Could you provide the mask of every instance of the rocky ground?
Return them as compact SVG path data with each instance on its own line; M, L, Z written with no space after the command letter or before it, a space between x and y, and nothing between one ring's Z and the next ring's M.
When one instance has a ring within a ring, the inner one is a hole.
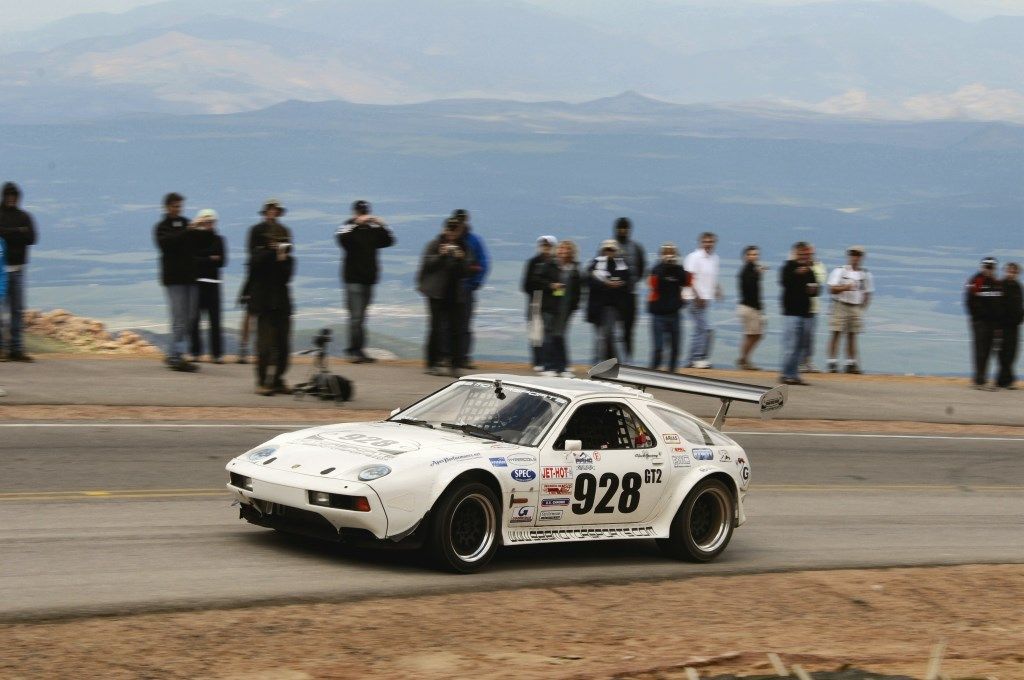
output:
M51 310L53 311L25 310L24 317L26 333L42 341L38 346L51 351L92 352L108 354L119 354L153 356L161 354L160 350L151 344L136 332L126 330L115 333L108 331L104 323L100 321L74 315L62 309Z

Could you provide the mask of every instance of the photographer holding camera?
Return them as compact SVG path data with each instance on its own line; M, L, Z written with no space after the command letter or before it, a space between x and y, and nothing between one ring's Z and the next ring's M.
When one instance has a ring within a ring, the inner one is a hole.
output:
M277 199L267 199L261 211L264 220L250 229L248 240L249 264L249 311L257 320L256 356L257 393L266 396L291 393L291 389L282 381L289 363L292 304L289 287L294 269L294 259L291 232L277 220L287 211ZM268 379L269 365L275 366L273 377Z
M475 259L465 240L465 224L456 218L450 218L445 221L441 234L430 242L425 248L417 277L418 289L427 299L430 324L426 348L426 373L440 376L443 363L448 363L451 375L456 375L459 368L459 358L465 356L463 325L465 321L468 292L465 281L474 271Z

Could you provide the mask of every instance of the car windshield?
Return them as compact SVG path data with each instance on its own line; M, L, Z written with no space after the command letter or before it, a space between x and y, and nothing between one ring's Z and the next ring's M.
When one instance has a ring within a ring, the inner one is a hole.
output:
M468 435L527 446L536 446L550 424L567 405L569 399L523 387L488 381L465 380L459 381L394 416L393 421L420 421L433 427L460 430Z

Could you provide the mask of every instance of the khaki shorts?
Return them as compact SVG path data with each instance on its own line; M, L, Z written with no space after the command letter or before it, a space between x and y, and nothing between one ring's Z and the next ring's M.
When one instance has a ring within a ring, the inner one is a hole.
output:
M838 301L833 301L830 318L830 330L833 332L849 334L861 333L863 325L863 305L858 305L850 304Z
M746 305L738 305L737 310L738 315L743 326L743 335L762 335L766 324L762 312Z

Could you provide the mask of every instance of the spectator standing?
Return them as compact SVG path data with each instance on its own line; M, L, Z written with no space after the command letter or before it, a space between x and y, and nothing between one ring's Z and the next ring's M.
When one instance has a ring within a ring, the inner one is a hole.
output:
M396 242L392 231L384 221L373 214L371 204L363 199L352 204L352 216L336 231L336 239L344 252L341 274L345 289L346 301L349 317L349 345L345 351L353 363L366 363L376 361L365 354L365 322L368 308L372 301L374 286L379 282L379 250L391 246Z
M0 190L0 237L5 240L7 248L6 272L7 278L7 296L0 296L0 336L3 329L3 302L5 298L10 321L8 334L7 357L10 361L32 362L32 358L24 352L23 341L23 334L25 299L25 276L28 259L28 248L36 243L37 238L35 226L31 215L19 207L22 192L14 182L6 182Z
M268 199L264 203L260 214L265 218L251 228L248 235L247 249L249 254L249 310L256 319L256 360L257 395L291 394L291 389L283 380L289 364L291 321L293 308L289 286L295 267L291 230L277 220L287 212L278 199ZM270 376L270 366L274 366L274 374Z
M631 294L628 287L631 274L627 261L620 254L617 239L608 239L601 243L599 254L592 260L587 269L587 278L589 289L587 313L587 321L594 325L595 346L594 353L594 364L609 358L622 358L628 355L625 350L623 320Z
M628 294L624 299L624 308L622 312L623 340L625 352L624 361L628 361L633 355L633 331L637 314L636 294L635 290L638 282L642 281L646 271L645 251L639 243L631 239L632 224L629 218L621 217L616 220L614 230L620 256L626 261L630 271L630 278L627 285Z
M862 331L864 314L867 309L874 291L873 278L870 272L862 266L865 250L863 246L853 246L847 249L848 264L834 269L827 278L827 285L832 297L832 306L830 318L830 326L832 333L829 349L828 370L832 373L838 372L838 354L841 338L845 335L847 339L847 357L845 368L846 373L861 374L856 338Z
M973 388L978 389L994 389L986 385L989 359L992 352L996 332L1000 327L1005 312L1005 308L1002 283L997 279L997 260L992 257L985 257L981 263L981 269L968 280L965 289L965 305L970 317L973 351Z
M463 355L461 344L464 337L461 324L465 318L465 310L467 289L464 280L472 274L474 261L464 238L465 230L464 224L457 219L449 218L445 222L441 234L429 242L424 250L417 276L418 290L426 297L430 322L426 348L426 373L433 375L442 375L442 364L449 363L451 376L458 375L457 358Z
M1024 318L1024 303L1022 303L1022 288L1019 280L1020 266L1012 261L1005 266L1002 284L1004 296L1004 309L1001 326L1001 341L999 355L999 372L997 382L998 386L1007 389L1016 389L1015 382L1014 366L1017 356L1020 326Z
M819 284L813 269L813 263L811 259L811 249L806 242L797 242L793 248L795 259L787 260L780 274L780 282L782 289L781 304L784 317L783 354L781 380L786 385L808 385L799 375L800 361L813 315L811 308L811 300L819 294Z
M541 313L541 306L543 291L543 279L537 275L538 271L545 268L554 261L554 252L558 240L552 235L544 235L537 239L536 254L526 262L523 273L521 289L527 296L527 318L528 328L543 323L534 317ZM542 338L531 338L531 354L534 371L539 372L544 370L543 343Z
M6 251L6 247L4 239L0 236L0 301L5 298L7 291ZM0 397L6 396L7 392L0 386Z
M550 376L573 377L573 373L568 369L569 361L566 339L569 322L580 301L581 285L575 242L564 240L557 245L555 258L539 269L536 274L543 280L536 282L542 292L541 310L543 329L542 353L544 365L544 375Z
M251 296L249 291L250 285L249 263L246 263L246 275L237 297L236 303L242 311L242 316L241 325L239 331L239 345L236 363L240 364L244 364L248 363L248 359L253 316L249 307Z
M800 371L804 373L818 373L821 371L812 363L816 338L816 330L818 314L820 310L820 295L811 299L811 313L808 324L808 329L801 355L800 364ZM813 244L808 243L812 267L818 286L819 294L826 284L828 272L825 264L816 258L816 251Z
M648 278L649 289L647 310L651 316L651 326L653 346L650 368L656 370L660 368L666 344L668 349L667 370L674 373L678 366L681 336L681 310L684 305L682 290L689 285L689 276L679 261L678 248L674 243L663 243L659 250L659 261L652 269Z
M744 370L761 370L750 362L750 355L764 335L765 321L762 299L762 275L768 269L759 263L759 248L754 245L748 245L743 252L744 263L738 274L738 286L740 297L737 312L743 328L743 338L737 363L738 368Z
M197 359L204 354L200 329L201 317L205 312L207 319L211 362L219 364L223 363L223 335L221 325L221 270L226 266L227 260L225 242L222 236L216 232L217 212L211 209L202 209L193 221L196 232L195 252L197 271L197 311L191 331L191 355Z
M167 293L171 320L171 335L166 362L173 371L194 372L197 367L186 360L184 356L197 312L198 301L196 256L196 230L182 214L185 198L179 194L171 192L164 197L165 216L154 228L155 241L161 253L161 281Z
M464 337L462 343L463 356L457 358L457 364L459 368L472 370L478 368L472 363L471 356L473 341L473 331L472 324L476 306L475 294L477 290L481 288L489 272L490 263L488 254L482 238L474 232L470 220L470 213L465 209L456 209L452 214L453 218L461 222L464 226L467 247L473 257L474 262L470 275L464 280L467 294L463 324Z
M711 368L710 356L713 337L713 331L709 317L712 301L722 299L722 292L718 281L720 264L719 256L714 251L717 241L716 235L711 232L703 232L698 239L699 247L685 257L684 268L691 275L694 298L689 306L691 318L694 324L687 363L688 367L703 369Z

